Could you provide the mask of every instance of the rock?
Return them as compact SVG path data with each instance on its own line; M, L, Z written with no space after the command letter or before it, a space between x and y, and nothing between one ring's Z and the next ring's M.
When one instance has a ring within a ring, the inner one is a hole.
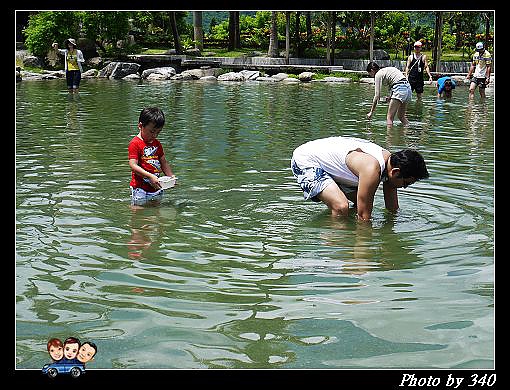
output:
M172 76L168 76L164 74L158 73L150 73L149 75L145 77L146 80L151 81L157 81L166 80L170 79L173 75ZM141 78L144 78L143 74Z
M94 78L98 76L99 71L96 69L90 69L82 73L82 78Z
M280 81L279 79L271 77L263 76L261 76L257 78L256 81L261 82L276 82Z
M137 73L134 73L130 74L122 78L124 80L140 80L141 78L141 76Z
M91 67L97 68L100 67L104 67L106 64L103 63L103 59L101 57L95 56L97 57L92 57L88 59L85 60L85 65Z
M290 83L288 84L295 83L300 83L300 80L296 78L289 77L289 78L284 79L280 82L285 83Z
M201 53L199 49L197 48L194 48L190 49L184 50L184 54L186 55L193 56L201 56Z
M303 72L298 75L298 77L299 81L303 82L307 82L311 81L314 74L313 72Z
M120 79L130 74L137 73L140 65L136 63L120 62L111 62L105 67L99 71L98 77L102 77L114 79Z
M201 81L217 81L217 77L211 75L209 76L204 76L199 79Z
M184 74L180 73L182 74L177 74L171 77L170 80L183 80L181 81L193 80L193 77L189 74Z
M260 78L260 73L259 71L243 70L238 73L241 73L245 78L245 80L256 80L259 76Z
M218 81L245 81L245 78L243 74L236 72L227 72L217 77Z
M205 70L201 69L192 69L190 70L186 70L181 73L182 74L189 75L194 79L200 79L200 78L205 76Z
M344 83L348 83L351 82L351 79L347 77L338 77L328 76L323 79L324 82Z
M41 68L44 66L44 62L41 58L31 55L29 55L23 58L23 66L26 67Z
M172 67L167 66L169 67L162 67L147 69L142 72L141 77L143 79L145 79L149 77L149 75L156 74L160 75L165 77L165 79L169 79L176 74L176 70ZM162 79L158 77L157 79Z
M271 78L275 79L277 81L281 81L289 77L287 73L278 73L276 74L271 76Z

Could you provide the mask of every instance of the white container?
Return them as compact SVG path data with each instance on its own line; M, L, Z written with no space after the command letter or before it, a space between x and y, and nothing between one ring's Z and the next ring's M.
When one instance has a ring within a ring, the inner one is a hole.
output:
M176 181L176 177L174 176L163 176L158 179L158 180L163 190L169 189L175 186Z

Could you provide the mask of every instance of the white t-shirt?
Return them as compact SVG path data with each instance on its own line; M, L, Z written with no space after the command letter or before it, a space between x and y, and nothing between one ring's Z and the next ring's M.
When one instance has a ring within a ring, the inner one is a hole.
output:
M491 55L486 49L482 55L481 56L479 52L475 52L473 56L473 64L476 65L474 72L474 77L477 78L483 78L487 77L487 65L491 65L492 62Z
M348 167L346 163L346 157L349 152L358 149L376 158L380 165L381 170L380 175L382 175L386 164L382 153L383 147L369 141L353 137L348 137L336 136L309 141L295 149L293 153L293 158L298 167L302 168L319 167L323 169L337 182L352 187L358 187L359 179Z

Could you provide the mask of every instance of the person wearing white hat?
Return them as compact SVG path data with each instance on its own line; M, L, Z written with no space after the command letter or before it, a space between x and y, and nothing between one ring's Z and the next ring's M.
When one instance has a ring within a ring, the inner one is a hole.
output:
M478 86L481 98L485 98L485 89L490 81L491 67L492 61L491 54L484 48L484 44L481 42L476 43L476 51L473 56L472 63L466 78L471 80L469 90L469 97L473 98L476 87Z
M424 69L428 73L429 81L432 81L432 76L430 72L426 55L421 53L422 46L422 42L417 40L414 44L414 53L411 53L408 57L405 69L405 75L408 79L411 86L412 91L416 91L417 95L417 98L421 98L424 90L424 86L423 73Z
M64 55L64 62L65 66L66 78L69 93L78 93L81 80L81 72L83 72L82 64L81 63L85 61L81 50L77 49L76 41L72 38L69 38L64 41L64 45L68 48L64 49L58 49L58 43L53 43L52 47L57 50L60 54Z

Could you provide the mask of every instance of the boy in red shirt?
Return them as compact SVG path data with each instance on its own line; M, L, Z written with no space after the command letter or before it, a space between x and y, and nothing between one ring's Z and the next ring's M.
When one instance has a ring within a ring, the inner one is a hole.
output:
M143 205L150 201L154 201L158 202L162 199L163 191L159 182L159 177L164 176L174 176L171 168L165 157L162 145L157 138L165 122L165 118L161 109L154 107L149 107L142 110L140 114L138 126L139 134L130 141L128 148L129 165L132 171L132 178L130 184L132 195L132 205Z

